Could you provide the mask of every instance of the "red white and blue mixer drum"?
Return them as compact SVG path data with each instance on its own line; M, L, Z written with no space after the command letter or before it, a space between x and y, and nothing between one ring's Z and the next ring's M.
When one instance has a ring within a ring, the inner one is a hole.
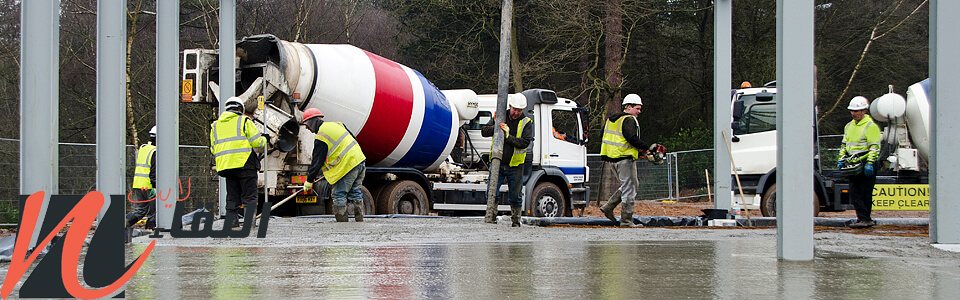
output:
M456 109L442 92L417 71L351 45L305 44L313 58L303 57L306 53L300 52L300 81L309 80L313 83L298 82L297 86L308 88L300 109L317 108L323 112L325 121L342 122L356 137L366 157L368 166L385 167L409 167L428 171L437 168L451 150L457 137L460 118ZM313 66L301 65L316 62ZM313 70L313 74L305 74Z

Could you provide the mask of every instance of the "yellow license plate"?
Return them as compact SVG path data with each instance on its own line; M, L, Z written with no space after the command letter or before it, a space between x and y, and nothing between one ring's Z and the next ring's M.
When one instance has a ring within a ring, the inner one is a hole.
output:
M297 196L296 197L296 203L316 203L317 201L316 196L309 195L299 195Z

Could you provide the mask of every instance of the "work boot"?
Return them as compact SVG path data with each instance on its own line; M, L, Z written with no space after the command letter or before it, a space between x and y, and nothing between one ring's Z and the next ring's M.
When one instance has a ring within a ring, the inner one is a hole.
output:
M613 212L614 209L621 201L619 197L616 197L618 198L612 200L608 200L605 204L600 207L600 209L604 214L607 218L613 222L617 222Z
M521 209L521 207L511 207L511 213L512 227L520 227Z
M336 221L339 222L348 222L348 217L346 213L346 207L345 205L341 206L336 206L336 204L333 208L334 213Z
M849 228L856 229L867 228L875 226L875 222L871 220L872 221L858 221L854 223L849 225Z
M363 205L361 204L355 204L354 207L355 217L355 221L358 222L363 222L364 210Z
M621 214L620 227L643 227L643 225L634 223L633 216L633 204L624 203L621 207Z

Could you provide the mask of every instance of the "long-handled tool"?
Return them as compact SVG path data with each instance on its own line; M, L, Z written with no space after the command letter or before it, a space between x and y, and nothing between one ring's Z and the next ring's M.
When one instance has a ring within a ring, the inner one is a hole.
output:
M301 189L284 199L270 207L269 211L271 211L283 204L291 199L296 198L294 197L305 190L305 188L301 188ZM315 181L313 182L317 182L324 179L324 176L322 176ZM263 213L259 214L254 218L260 218L261 214Z
M746 213L746 217L748 226L752 227L752 223L749 214L749 210L745 202L744 194L742 188L742 187L732 153L730 146L729 141L725 132L726 131L721 131L728 153L730 157L733 171L737 184L740 193L741 201L741 205Z

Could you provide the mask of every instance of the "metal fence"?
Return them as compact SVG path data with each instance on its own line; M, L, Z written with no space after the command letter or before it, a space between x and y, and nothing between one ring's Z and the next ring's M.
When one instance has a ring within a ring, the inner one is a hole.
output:
M708 149L667 153L664 164L657 165L651 163L644 159L636 160L639 182L638 193L636 199L661 201L666 200L677 201L683 199L693 202L698 201L705 201L709 198L708 187L705 170L709 170L712 175L713 159L713 149ZM591 188L591 202L604 201L619 187L619 181L615 178L615 174L604 165L598 154L589 154L588 159L588 165L590 169L590 180L587 185ZM710 182L715 181L711 174Z
M181 145L179 149L179 177L182 183L181 197L185 197L189 187L189 197L185 202L186 207L193 207L195 203L217 202L218 182L214 180L213 157L207 146L195 146ZM58 151L59 155L59 188L57 194L70 195L83 195L96 189L96 144L60 143ZM18 220L19 174L19 140L11 139L0 139L0 224L16 224ZM136 148L132 145L126 145L126 159L127 163L126 182L132 185ZM127 202L127 212L132 208L131 203Z

